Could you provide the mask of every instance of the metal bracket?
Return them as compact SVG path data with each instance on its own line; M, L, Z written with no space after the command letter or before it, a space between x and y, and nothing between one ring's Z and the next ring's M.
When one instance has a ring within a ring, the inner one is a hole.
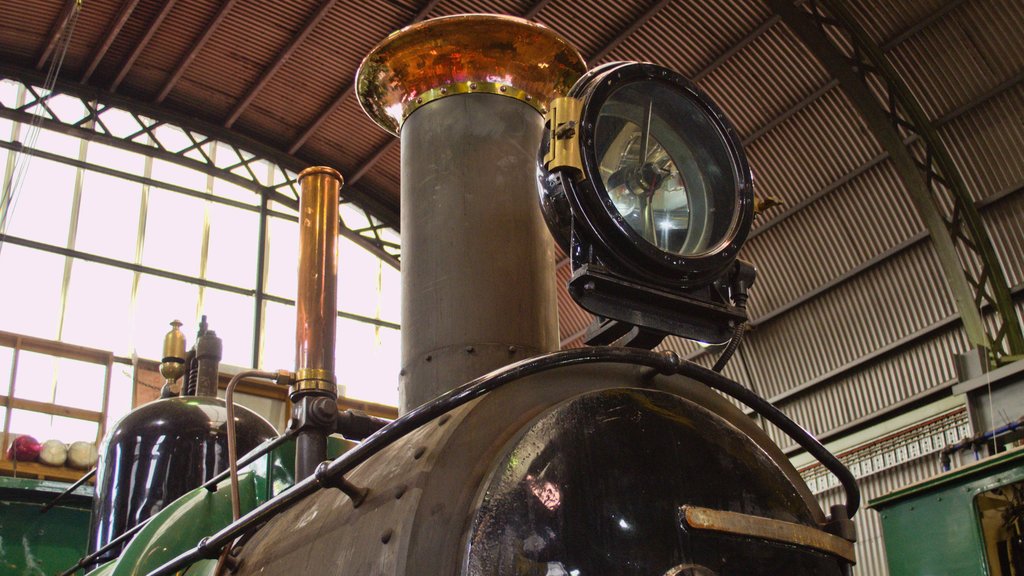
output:
M579 133L582 102L572 97L558 97L551 101L546 123L549 136L549 148L544 160L545 167L550 171L561 168L569 168L576 171L576 176L585 180L580 150Z

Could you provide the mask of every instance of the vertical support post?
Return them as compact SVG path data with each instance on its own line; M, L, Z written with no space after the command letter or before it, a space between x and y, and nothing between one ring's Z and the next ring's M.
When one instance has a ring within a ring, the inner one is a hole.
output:
M255 369L260 367L260 353L263 335L262 323L265 294L265 277L267 246L267 235L269 200L267 194L263 193L261 197L259 213L257 266L256 273L256 287L254 301L254 325L252 359L252 365ZM270 369L274 367L266 367Z
M2 438L2 446L0 446L0 459L6 459L6 451L9 445L10 425L12 414L13 403L15 395L15 383L19 360L22 339L18 337L15 342L11 367L9 384L9 388L4 407L5 413Z

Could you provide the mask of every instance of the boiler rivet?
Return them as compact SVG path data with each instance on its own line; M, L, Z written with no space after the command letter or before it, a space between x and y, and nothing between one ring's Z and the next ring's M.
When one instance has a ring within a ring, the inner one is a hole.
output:
M406 492L407 488L405 485L401 485L396 489L395 498L397 500L401 499L405 492Z
M426 362L430 362L432 359L432 355L427 355L425 358Z
M447 94L447 89L446 87L442 87L440 90L441 94Z
M417 104L422 104L423 102L423 101L422 97L418 98L417 99Z
M503 85L504 86L500 86L499 90L504 93L505 92L507 91L507 87Z
M392 537L393 533L393 529L387 529L381 536L381 542L385 544L389 542Z
M420 459L424 454L426 450L426 448L422 446L418 447L414 453L414 459Z
M475 347L471 345L470 346L466 346L465 349L466 352L471 354L475 352Z
M513 345L514 346L509 346L508 349L509 354L515 354L517 351L517 347Z
M477 84L475 83L471 83L469 86L470 90L474 90L477 88Z
M442 426L444 425L450 420L451 416L450 414L444 414L439 418L438 422L438 426Z

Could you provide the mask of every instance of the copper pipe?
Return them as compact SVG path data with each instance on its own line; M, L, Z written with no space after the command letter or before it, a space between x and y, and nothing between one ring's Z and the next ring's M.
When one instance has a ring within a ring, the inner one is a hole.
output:
M334 368L337 312L337 247L339 228L339 191L344 179L337 171L328 167L310 167L300 173L298 179L301 186L299 224L300 229L296 329L296 382L292 393L317 392L336 395Z

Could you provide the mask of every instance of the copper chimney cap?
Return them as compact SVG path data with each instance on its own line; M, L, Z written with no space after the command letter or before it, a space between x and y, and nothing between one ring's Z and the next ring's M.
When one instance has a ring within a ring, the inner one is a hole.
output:
M434 100L455 94L488 93L516 98L528 103L543 115L550 100L559 96L565 96L574 83L586 70L585 62L579 53L565 38L543 25L516 17L497 15L472 14L436 18L413 25L393 33L375 47L363 61L357 73L356 84L360 104L368 116L389 133L398 135L404 120L418 108Z

